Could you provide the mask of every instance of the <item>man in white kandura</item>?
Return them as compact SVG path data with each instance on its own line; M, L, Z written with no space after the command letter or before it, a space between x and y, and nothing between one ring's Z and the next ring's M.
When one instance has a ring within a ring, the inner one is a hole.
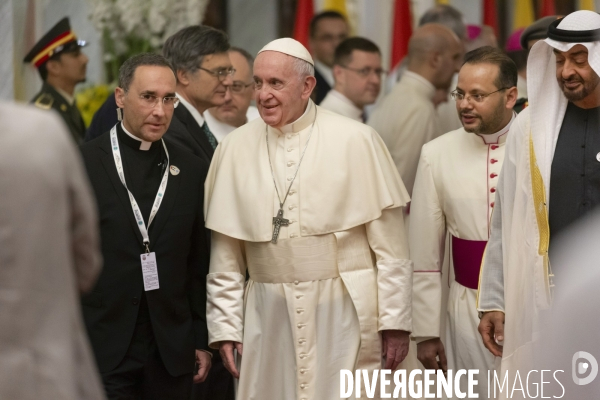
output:
M313 61L307 50L297 41L285 37L269 43L259 52L254 65L255 97L261 117L230 133L217 148L206 183L206 224L213 231L210 273L207 278L208 295L207 314L210 346L220 349L225 365L239 381L238 399L330 400L340 397L340 369L379 369L383 353L385 368L394 368L406 357L411 329L412 262L408 260L408 245L403 226L402 208L409 198L385 145L372 128L318 107L309 99L315 84ZM234 364L233 348L241 355L241 363ZM246 284L246 271L250 278Z
M535 44L531 50L527 66L529 106L520 113L511 127L506 150L506 158L497 188L496 203L492 219L490 238L482 265L477 306L482 316L479 329L486 347L494 354L502 357L502 377L507 371L509 382L514 382L518 369L522 377L531 366L533 344L539 335L538 315L551 306L553 281L561 285L561 275L571 272L559 267L555 279L550 267L548 251L552 257L552 238L560 237L565 228L600 204L600 188L597 178L600 173L598 150L600 146L600 56L600 15L590 11L577 11L552 23L548 30L548 38ZM510 397L503 393L500 398Z
M426 369L456 370L461 369L479 369L477 392L480 398L487 398L487 371L494 369L494 356L488 352L481 341L477 330L479 321L475 304L476 300L481 259L489 236L490 218L494 205L497 182L504 158L504 146L509 129L514 117L513 107L517 98L517 67L500 49L487 46L468 52L459 74L456 90L452 93L463 128L447 133L423 146L413 191L409 240L411 257L414 263L413 315L414 327L413 334L418 344L418 357ZM441 277L447 230L451 235L451 250L455 279L452 283L447 301L442 300L443 284ZM446 318L446 332L441 332L441 318ZM467 383L465 378L461 383L461 390L466 392ZM441 307L448 302L446 313Z

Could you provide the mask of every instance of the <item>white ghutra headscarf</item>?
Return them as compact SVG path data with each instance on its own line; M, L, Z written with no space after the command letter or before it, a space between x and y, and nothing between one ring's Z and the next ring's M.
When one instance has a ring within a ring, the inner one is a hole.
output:
M558 19L550 25L548 32L548 38L535 44L531 50L528 60L527 71L527 82L529 98L530 124L538 166L541 172L546 188L546 193L549 193L550 173L554 151L568 102L557 83L556 78L556 61L553 48L563 52L569 51L573 46L580 44L588 48L588 62L596 74L600 75L600 15L594 12L583 10L571 13L562 19Z

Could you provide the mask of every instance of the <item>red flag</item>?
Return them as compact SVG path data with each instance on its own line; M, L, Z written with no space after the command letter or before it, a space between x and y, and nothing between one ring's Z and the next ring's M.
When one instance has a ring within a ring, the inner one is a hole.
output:
M293 37L293 38L301 43L308 48L309 34L309 30L310 22L313 17L314 13L313 0L298 0L297 4Z
M541 0L540 17L551 16L556 15L555 3L554 0Z
M498 34L498 26L497 11L496 4L495 0L484 0L483 9L483 25L486 25L492 27L497 37Z
M401 61L408 52L408 46L409 40L412 34L412 20L410 6L410 0L395 0L394 9L394 18L390 67L393 70Z

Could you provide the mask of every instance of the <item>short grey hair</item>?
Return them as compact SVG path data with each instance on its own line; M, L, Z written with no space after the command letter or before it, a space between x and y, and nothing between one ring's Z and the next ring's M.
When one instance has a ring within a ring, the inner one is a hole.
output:
M118 84L124 91L128 91L129 88L133 80L136 69L141 66L156 66L170 68L174 73L171 63L164 57L155 53L142 53L133 56L126 60L119 69Z
M308 76L314 76L315 72L314 66L308 62L302 59L294 57L293 60L293 65L294 69L299 75L300 79L303 79Z
M244 57L248 64L250 71L251 76L253 73L253 69L254 57L247 51L241 48L232 46L229 50L231 52L236 52Z
M460 40L465 40L467 32L463 14L459 10L449 5L443 4L439 4L427 10L422 16L419 21L419 27L429 23L437 23L445 26L453 31L457 35Z
M163 47L163 54L173 66L175 71L196 72L202 63L204 56L212 54L225 53L230 49L230 46L227 34L214 28L202 25L194 25L182 29L167 39Z

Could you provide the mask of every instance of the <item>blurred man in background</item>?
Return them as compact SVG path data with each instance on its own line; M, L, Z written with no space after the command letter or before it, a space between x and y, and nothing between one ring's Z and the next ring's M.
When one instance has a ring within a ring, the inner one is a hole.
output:
M349 26L347 21L343 15L334 11L325 11L314 16L310 24L310 32L309 47L315 63L315 77L317 81L317 86L313 95L316 104L320 104L334 85L333 67L336 47L349 36Z
M217 141L221 142L228 133L250 121L259 117L258 109L251 105L254 93L253 70L254 57L244 49L232 47L229 51L229 57L235 72L233 76L233 84L227 87L231 94L222 105L208 109L203 115L209 128L214 135Z
M91 190L79 155L61 119L56 115L30 107L0 104L0 119L3 127L0 136L0 267L0 398L26 400L49 399L78 400L101 400L105 398L81 316L79 295L90 291L101 269L101 262L97 212Z
M76 143L81 143L85 134L85 124L75 103L74 92L75 87L78 83L85 82L88 59L86 55L81 52L81 47L86 45L86 41L78 40L71 28L69 18L63 18L39 40L25 57L23 61L32 63L38 70L43 81L42 87L39 93L35 95L31 102L37 107L45 110L53 109L62 117Z
M459 39L463 47L464 52L469 40L466 23L463 15L458 9L446 4L438 4L426 11L421 17L419 21L419 27L429 23L435 23L443 25L453 31ZM454 103L450 100L449 90L443 89L437 89L434 98L434 102L439 119L439 123L443 131L446 132L453 130L458 129L462 126L460 120L457 116ZM454 74L452 83L449 87L455 87L458 75Z
M322 107L360 122L365 122L365 106L375 103L379 95L384 71L382 67L381 53L377 45L365 38L355 37L344 40L336 49L333 68L335 83L334 87L327 95L321 104Z
M445 132L439 122L433 101L437 89L449 90L454 75L459 69L463 58L462 45L458 37L449 29L439 24L427 24L416 29L410 40L407 64L407 69L391 93L386 96L374 111L368 122L381 136L388 148L409 194L412 192L421 146Z
M230 47L227 35L222 31L203 25L194 25L182 29L167 39L163 47L163 54L171 63L176 72L177 82L177 95L181 102L181 107L176 108L169 129L165 135L165 141L181 146L206 161L209 165L218 142L203 117L203 112L212 107L222 105L231 99L231 94L227 87L233 84L232 76L235 72L230 60L228 51Z

